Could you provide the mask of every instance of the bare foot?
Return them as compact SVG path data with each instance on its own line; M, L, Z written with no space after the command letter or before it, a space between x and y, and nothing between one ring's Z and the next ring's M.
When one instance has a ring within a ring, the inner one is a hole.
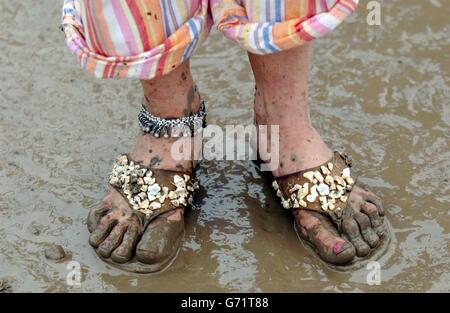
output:
M88 227L91 234L88 242L97 250L98 254L105 258L110 258L117 263L127 263L135 254L137 259L143 263L152 264L160 262L175 253L184 230L184 209L175 209L161 215L148 223L145 215L132 209L128 201L117 189L110 187L109 191L99 205L91 209L88 219ZM171 158L170 149L173 139L154 138L153 136L140 134L137 138L135 146L130 154L130 158L136 162L148 166L152 169L161 169L186 172L192 172L192 161L177 162ZM188 138L183 140L192 140Z

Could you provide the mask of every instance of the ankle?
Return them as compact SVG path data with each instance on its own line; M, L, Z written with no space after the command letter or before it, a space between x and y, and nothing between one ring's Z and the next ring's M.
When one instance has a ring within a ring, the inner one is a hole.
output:
M309 113L309 109L307 103L307 89L295 91L294 94L290 93L285 93L270 86L266 86L263 84L258 84L255 88L254 106L255 120L256 124L261 125L279 125L281 131L285 128L290 128L294 125L302 125L302 127L307 127L312 128Z
M188 115L199 110L201 99L194 81L191 74L188 60L178 67L166 75L149 80L142 80L141 83L143 90L144 97L143 104L150 113L161 118L178 118Z
M144 94L143 105L149 112L156 116L164 119L179 118L186 116L199 111L201 102L201 96L197 89L196 85L193 84L188 90L182 90L184 91L177 90L172 97L158 97L154 95Z
M268 88L264 89L258 86L255 91L255 102L254 106L255 116L255 123L258 125L279 125L279 153L278 164L272 172L275 177L283 176L305 170L322 164L331 158L332 154L331 150L329 149L311 123L306 98L306 90L304 96L298 97L299 96L292 97L280 94L272 88ZM270 142L270 138L267 136L259 136L260 141ZM270 155L260 155L263 160L267 160Z

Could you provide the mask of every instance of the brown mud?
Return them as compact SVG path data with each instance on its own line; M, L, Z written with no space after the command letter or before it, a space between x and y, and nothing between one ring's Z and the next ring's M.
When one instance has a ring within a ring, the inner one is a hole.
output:
M0 278L11 283L15 291L51 292L62 291L150 292L183 291L197 292L206 291L450 291L449 147L450 101L449 75L450 63L450 7L442 0L382 1L382 26L367 26L364 0L356 14L329 36L314 43L309 95L314 124L333 148L343 149L352 156L362 182L369 184L383 197L397 242L381 260L381 285L371 286L366 283L367 269L339 273L327 268L303 248L296 236L291 218L284 211L252 162L205 162L200 165L199 180L205 190L196 208L188 212L185 241L179 255L171 267L161 274L146 276L122 272L101 261L89 245L85 221L88 211L104 194L109 170L116 155L130 148L137 126L135 120L141 96L138 81L99 81L79 69L64 44L62 33L58 31L60 1L43 0L39 2L3 0L0 4L0 157ZM214 32L192 60L193 71L209 109L208 123L220 125L252 123L253 80L245 52ZM82 279L80 288L66 285L67 264L71 259L81 263ZM46 259L44 251L52 244L61 245L68 256L61 262Z

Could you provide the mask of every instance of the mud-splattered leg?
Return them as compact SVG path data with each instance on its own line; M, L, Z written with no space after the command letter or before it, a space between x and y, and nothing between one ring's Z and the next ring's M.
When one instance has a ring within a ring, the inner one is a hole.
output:
M174 246L172 241L177 239L180 229L184 229L183 213L182 209L173 210L157 218L145 229L139 217L130 207L128 203L116 189L111 187L101 204L91 209L88 220L88 226L91 233L89 242L95 248L100 255L106 258L111 257L115 262L124 263L132 259L134 252L140 261L151 263L155 260L160 260L166 255L170 254ZM174 118L184 116L199 109L200 97L190 72L189 63L185 62L175 70L162 77L142 82L144 97L144 104L151 113L162 118ZM192 160L177 161L172 155L170 150L175 139L168 138L156 138L151 135L140 133L136 137L134 146L129 154L132 160L139 162L154 169L162 169L180 171L191 171L193 164ZM191 141L191 147L201 148L201 137L197 136L193 138L184 138L179 140ZM189 151L196 156L200 151ZM158 249L154 249L155 243L159 243ZM145 233L148 228L150 233Z
M308 104L308 75L310 63L311 48L308 43L297 48L270 55L249 55L256 83L254 108L255 112L255 120L258 125L279 125L280 132L279 153L279 162L278 167L273 169L273 173L276 177L294 173L323 164L332 157L332 152L324 142L311 123ZM360 256L367 254L371 247L375 247L379 240L378 236L384 233L381 226L381 203L374 194L359 187L355 186L349 197L349 204L353 210L354 214L346 219L344 226L344 231ZM332 251L337 255L350 246L347 240L339 236L331 223L325 223L315 216L307 211L302 211L295 215L297 222L305 232L321 225L320 232L315 232L316 242L323 245L323 249ZM261 155L262 159L268 160L269 155ZM271 140L265 137L259 140Z

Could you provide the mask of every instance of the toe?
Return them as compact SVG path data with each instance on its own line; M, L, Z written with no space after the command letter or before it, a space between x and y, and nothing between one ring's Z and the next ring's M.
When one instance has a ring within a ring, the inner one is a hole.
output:
M379 216L379 211L375 205L369 202L363 202L361 205L361 211L369 217L372 227L375 231L378 236L383 236L385 231L384 226L384 222L383 217Z
M98 246L97 251L101 256L105 258L109 258L110 257L113 250L114 250L121 244L123 236L127 229L127 225L123 224L117 224L112 230L106 239Z
M337 240L332 249L333 255L331 263L338 264L343 264L348 263L353 260L356 254L356 252L354 246L349 242L340 238L338 239L336 238Z
M136 248L136 257L140 262L148 264L162 263L176 253L180 244L180 239L184 230L184 222L183 218L172 218L172 214L180 214L176 211L172 211L157 218L149 224Z
M99 205L99 206L92 208L89 212L87 220L87 224L89 232L92 233L97 227L101 219L102 218L109 212L109 208L102 205Z
M379 238L373 229L370 220L368 216L360 212L354 212L354 218L358 224L363 238L369 245L371 248L375 248L379 243Z
M113 261L122 264L128 262L132 257L133 252L139 235L138 231L138 227L134 225L130 225L124 235L121 244L112 252L111 257Z
M98 225L91 234L89 238L89 244L95 248L96 248L101 244L110 233L113 227L117 224L117 220L113 219L107 215L101 219Z
M376 208L379 215L380 216L384 216L384 207L381 198L374 194L372 191L368 190L363 190L365 191L362 197L363 197L364 200L374 205Z
M344 232L348 237L355 248L356 250L356 254L360 257L366 256L370 251L370 247L362 238L360 232L359 227L356 221L352 218L348 218L343 221L343 228Z
M328 218L322 215L311 212L307 212L302 209L297 216L297 220L296 227L300 229L303 234L303 238L309 241L316 249L323 260L332 264L342 264L349 263L356 255L355 249L351 243L339 236L335 227Z

